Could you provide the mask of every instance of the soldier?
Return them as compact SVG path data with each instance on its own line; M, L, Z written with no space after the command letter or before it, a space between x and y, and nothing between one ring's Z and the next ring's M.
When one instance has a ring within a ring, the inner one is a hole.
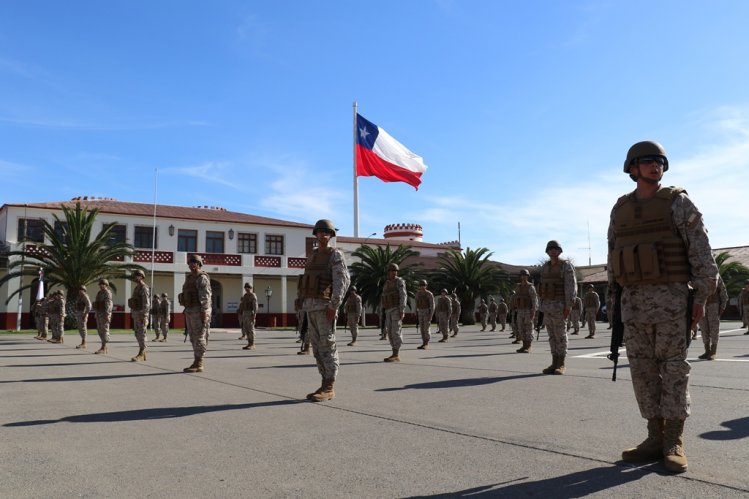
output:
M488 306L488 321L491 326L491 331L495 331L497 323L497 311L498 309L494 297L490 297L490 302Z
M246 346L242 347L243 350L255 350L255 324L258 305L257 297L253 290L251 283L244 283L244 290L245 292L241 299L238 312L242 331L242 335L240 338L246 338L248 342Z
M452 301L446 289L442 289L440 296L437 300L435 309L438 323L438 332L442 334L442 338L438 342L447 342L450 328L450 322L452 314Z
M345 309L347 320L347 324L351 332L352 340L347 346L355 346L357 343L358 327L362 312L362 301L361 296L357 294L355 285L350 285L349 294L346 303Z
M32 312L35 319L35 323L38 333L34 339L41 340L46 340L48 332L48 326L49 320L45 308L45 299L35 301L32 307Z
M497 307L497 315L499 323L501 326L501 331L505 331L507 320L508 311L508 307L503 298L499 296Z
M723 313L728 303L728 296L726 287L722 278L718 276L718 283L715 292L710 295L707 300L705 314L701 321L699 321L703 342L705 349L705 353L699 356L698 359L709 360L715 360L717 352L717 346L719 339L720 321L720 317Z
M517 332L517 316L516 295L514 290L510 292L510 296L508 306L510 317L511 334L509 338L514 338L513 344L520 344L520 336Z
M416 349L428 349L428 345L431 338L430 326L435 310L435 301L433 293L427 290L427 280L422 280L418 283L420 288L415 297L418 324L423 343Z
M451 295L451 304L452 306L450 318L450 329L452 333L451 338L457 336L459 332L459 322L462 310L462 306L458 297L454 291Z
M159 309L159 316L161 328L162 337L160 341L165 343L167 340L167 336L169 331L169 327L171 311L171 303L168 297L167 293L162 293L161 298Z
M544 324L549 337L549 343L552 356L552 364L541 372L545 374L563 375L566 369L565 363L568 341L565 325L565 321L569 314L576 295L577 283L574 268L570 262L559 257L562 252L560 244L554 240L547 242L546 251L550 261L545 262L541 268L541 279L539 291L540 299L539 308L544 314Z
M487 321L488 307L485 300L481 298L478 313L479 311L479 319L482 326L481 332L485 331L487 325Z
M206 346L212 311L212 293L209 275L202 270L203 263L201 255L193 255L187 260L190 272L186 277L182 290L180 302L185 308L186 329L192 345L194 354L194 362L188 367L183 369L183 372L189 373L204 372L203 358L206 351Z
M78 325L79 333L81 339L81 343L75 349L86 349L87 331L87 322L89 313L91 309L91 302L85 286L80 286L75 301L74 306L76 321Z
M152 297L151 310L150 308L151 323L150 323L156 335L153 341L156 342L160 342L161 324L161 317L159 311L160 309L161 299L158 293L154 293Z
M305 270L299 285L299 295L303 300L303 309L306 314L308 326L308 336L322 381L320 388L307 395L307 399L316 402L331 400L335 395L334 387L339 367L339 359L337 351L335 334L338 311L344 295L350 284L350 280L343 253L330 245L330 239L336 236L336 229L330 220L322 219L317 221L313 229L313 234L316 238L318 246L307 260Z
M97 325L97 331L101 341L101 345L100 349L93 353L98 354L103 354L108 353L108 349L107 345L110 338L109 331L113 306L112 294L109 288L109 282L105 279L100 279L98 283L99 287L93 306Z
M620 198L612 209L608 235L608 263L607 268L610 292L616 293L616 285L621 286L621 301L613 306L620 306L634 391L642 417L648 420L648 437L636 447L624 450L622 460L637 462L663 458L666 469L672 472L685 472L688 464L683 445L683 429L685 420L690 414L688 343L691 323L703 319L707 298L715 291L718 274L701 214L682 188L660 186L660 180L669 167L666 152L658 142L638 142L629 149L623 169L636 183L636 190ZM689 282L695 290L691 307Z
M64 320L66 316L66 301L62 290L58 290L52 294L52 298L47 305L47 313L49 317L49 324L52 336L47 342L58 344L64 343Z
M134 362L146 360L146 332L148 316L150 309L150 292L148 286L144 283L145 275L140 269L133 272L133 279L136 284L128 301L128 305L131 310L133 320L135 336L139 346L139 353L130 360Z
M405 281L397 275L399 267L396 263L390 263L387 269L387 279L383 287L382 297L383 305L385 312L385 330L392 348L392 355L384 359L385 362L400 362L399 353L402 343L402 321L405 315L405 309L407 301L407 294Z
M747 327L747 331L743 334L749 335L749 279L745 281L744 288L740 291L737 302L739 314L742 319L743 323L743 327Z
M538 306L537 294L534 285L528 281L530 275L527 269L520 270L520 282L517 286L515 292L515 302L517 322L517 338L516 342L522 340L522 347L515 352L519 353L530 353L533 339L533 322Z
M299 297L297 297L294 302L294 308L296 315L297 322L296 325L296 332L298 336L297 343L302 343L303 342L301 331L304 318L303 304L303 300Z
M584 297L585 318L588 325L589 335L585 338L588 339L595 338L596 326L596 318L600 305L600 297L594 290L594 286L590 283L587 287L586 293Z
M573 329L572 335L579 335L580 324L579 323L582 311L582 301L580 297L576 295L573 301L572 306L570 310L569 321ZM568 329L569 331L569 324Z

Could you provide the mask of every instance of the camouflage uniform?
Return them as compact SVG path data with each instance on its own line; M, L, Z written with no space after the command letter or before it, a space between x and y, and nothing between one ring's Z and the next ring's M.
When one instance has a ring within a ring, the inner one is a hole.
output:
M523 347L518 352L527 353L530 349L533 339L533 322L538 306L538 300L535 287L530 283L525 284L521 282L516 286L514 298L516 310L517 332L517 336L523 343Z
M193 348L195 361L193 365L202 365L204 355L207 349L207 339L212 311L212 291L208 274L200 270L196 273L188 274L182 289L182 293L187 332Z
M456 293L451 293L451 304L452 306L450 318L450 331L452 331L452 337L457 336L459 332L459 323L462 310L462 306L458 298Z
M133 288L131 297L128 304L131 310L133 321L135 336L140 350L139 355L146 350L146 333L148 317L150 309L150 292L148 286L142 281Z
M171 312L171 303L166 294L162 294L158 312L160 324L160 329L162 336L161 342L165 342L169 331L170 318Z
M739 314L743 321L743 326L748 328L745 334L749 334L749 281L747 281L746 286L739 292L737 303Z
M32 309L38 334L35 338L42 340L47 338L49 320L45 308L45 300L38 300L33 304Z
M79 291L74 304L75 314L80 336L82 340L80 347L85 348L87 336L87 324L88 316L91 310L91 301L84 287Z
M110 334L109 332L113 307L112 294L108 287L98 290L93 306L97 325L97 330L103 348L110 340Z
M64 343L64 320L66 316L66 301L64 296L61 291L56 291L48 301L46 309L49 319L49 326L52 338L46 341L53 343Z
M511 294L509 299L508 306L510 317L510 321L511 333L510 338L515 338L514 344L520 343L520 335L518 334L517 321L517 311L515 291L511 291Z
M447 341L450 329L450 322L452 315L452 301L449 295L448 296L445 290L436 300L436 313L438 325L438 332L442 334L442 338L439 342L445 342Z
M351 290L347 299L345 309L347 321L347 325L351 333L352 340L347 346L352 346L356 344L359 324L362 312L362 301L361 296L357 294L355 290Z
M482 328L481 331L485 331L487 324L487 318L488 308L486 303L484 299L481 299L478 312L479 312L479 317Z
M158 341L160 337L161 327L161 317L159 311L160 309L161 299L158 293L155 293L152 297L151 310L150 308L151 325L156 335L154 341Z
M431 338L430 326L435 310L435 299L433 293L428 290L425 284L422 284L421 288L416 294L415 298L418 322L422 341L422 345L417 348L425 350Z
M588 325L589 336L585 338L594 338L596 331L596 318L600 305L600 296L594 291L592 287L589 287L583 299L585 312L585 318Z
M499 297L499 302L497 306L497 315L498 321L501 326L501 331L505 331L507 320L508 311L508 307L503 298Z
M296 332L300 339L296 342L302 343L301 331L302 325L304 318L303 304L303 300L299 297L297 297L294 302L294 308L296 316L297 321L296 326Z
M723 313L728 303L728 296L726 287L722 278L719 276L716 291L709 296L706 303L706 308L704 317L699 321L703 343L705 347L705 353L698 357L702 359L714 360L717 352L717 345L719 340L720 322L720 317Z
M582 301L579 296L575 296L570 311L569 319L568 324L568 330L570 324L573 329L573 334L579 334L580 325L579 323L581 315L582 309Z
M549 343L553 361L551 366L544 371L545 374L563 374L565 370L565 360L567 353L568 339L565 326L565 310L568 314L576 297L577 284L574 266L568 260L558 259L556 263L552 260L545 262L541 269L541 274L539 310L544 313L544 322L549 338Z
M401 277L386 280L383 289L383 303L385 310L385 330L391 346L393 350L400 350L402 343L402 317L405 312L407 300L407 295L405 282Z
M255 328L256 316L258 309L258 303L256 294L252 291L252 287L245 285L245 294L242 296L239 307L239 312L242 331L242 337L246 337L248 344L242 349L253 349L255 340Z
M498 308L496 303L493 297L492 297L488 306L488 322L491 327L491 331L495 331L497 323L497 312Z

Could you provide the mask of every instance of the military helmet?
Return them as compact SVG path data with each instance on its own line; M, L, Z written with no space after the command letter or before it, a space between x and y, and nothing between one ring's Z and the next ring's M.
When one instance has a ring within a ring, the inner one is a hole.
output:
M494 297L490 297L490 301L495 301L495 298Z
M81 285L80 287L79 285L79 291L87 291L87 289L85 285Z
M109 286L109 283L107 279L100 279L98 282L99 285L102 285Z
M447 289L443 288L441 291L441 294L446 294L448 293Z
M336 234L336 229L332 221L326 219L322 219L317 221L313 229L313 235L316 235L318 231L324 230L330 232L334 237Z
M252 285L248 282L244 284L244 288L247 289L252 289Z
M356 292L357 290L356 286L352 284L349 288L349 291L352 292Z
M586 287L586 289L594 289L594 285L590 284L589 283Z
M668 163L667 154L663 146L656 142L652 141L643 141L632 145L628 151L623 167L623 171L628 174L633 161L639 158L647 156L658 156L663 158L664 162L664 172L668 170Z
M195 254L190 256L187 263L189 264L192 263L196 263L200 266L202 267L203 265L203 260L201 256L197 254Z
M161 294L162 298L167 298L168 296L169 295L165 292Z
M557 249L561 252L562 252L562 248L558 242L559 241L554 240L550 240L547 244L546 246L546 250L544 251L548 252L551 249Z
M526 269L522 269L519 273L520 276L530 276L530 274L528 270Z
M422 279L422 280L419 281L419 285L422 286L427 286L427 281Z
M399 267L398 265L394 263L390 263L387 268L388 271L399 271Z
M143 271L138 269L133 272L133 277L135 277L139 276L143 278L145 278L145 275Z

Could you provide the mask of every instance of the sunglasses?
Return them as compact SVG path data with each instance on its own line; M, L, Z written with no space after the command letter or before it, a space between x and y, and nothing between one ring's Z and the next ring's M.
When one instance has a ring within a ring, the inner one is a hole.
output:
M663 157L659 156L644 156L637 159L638 165L653 165L651 164L656 163L661 166L665 166L665 161Z

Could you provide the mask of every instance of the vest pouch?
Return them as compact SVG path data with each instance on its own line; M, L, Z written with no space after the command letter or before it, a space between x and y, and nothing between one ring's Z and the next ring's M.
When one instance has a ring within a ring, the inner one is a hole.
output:
M640 275L643 280L650 280L660 278L660 267L659 263L658 250L654 243L639 243L637 252L639 259Z
M622 248L621 253L623 276L625 281L628 282L639 280L640 274L638 266L637 245Z

